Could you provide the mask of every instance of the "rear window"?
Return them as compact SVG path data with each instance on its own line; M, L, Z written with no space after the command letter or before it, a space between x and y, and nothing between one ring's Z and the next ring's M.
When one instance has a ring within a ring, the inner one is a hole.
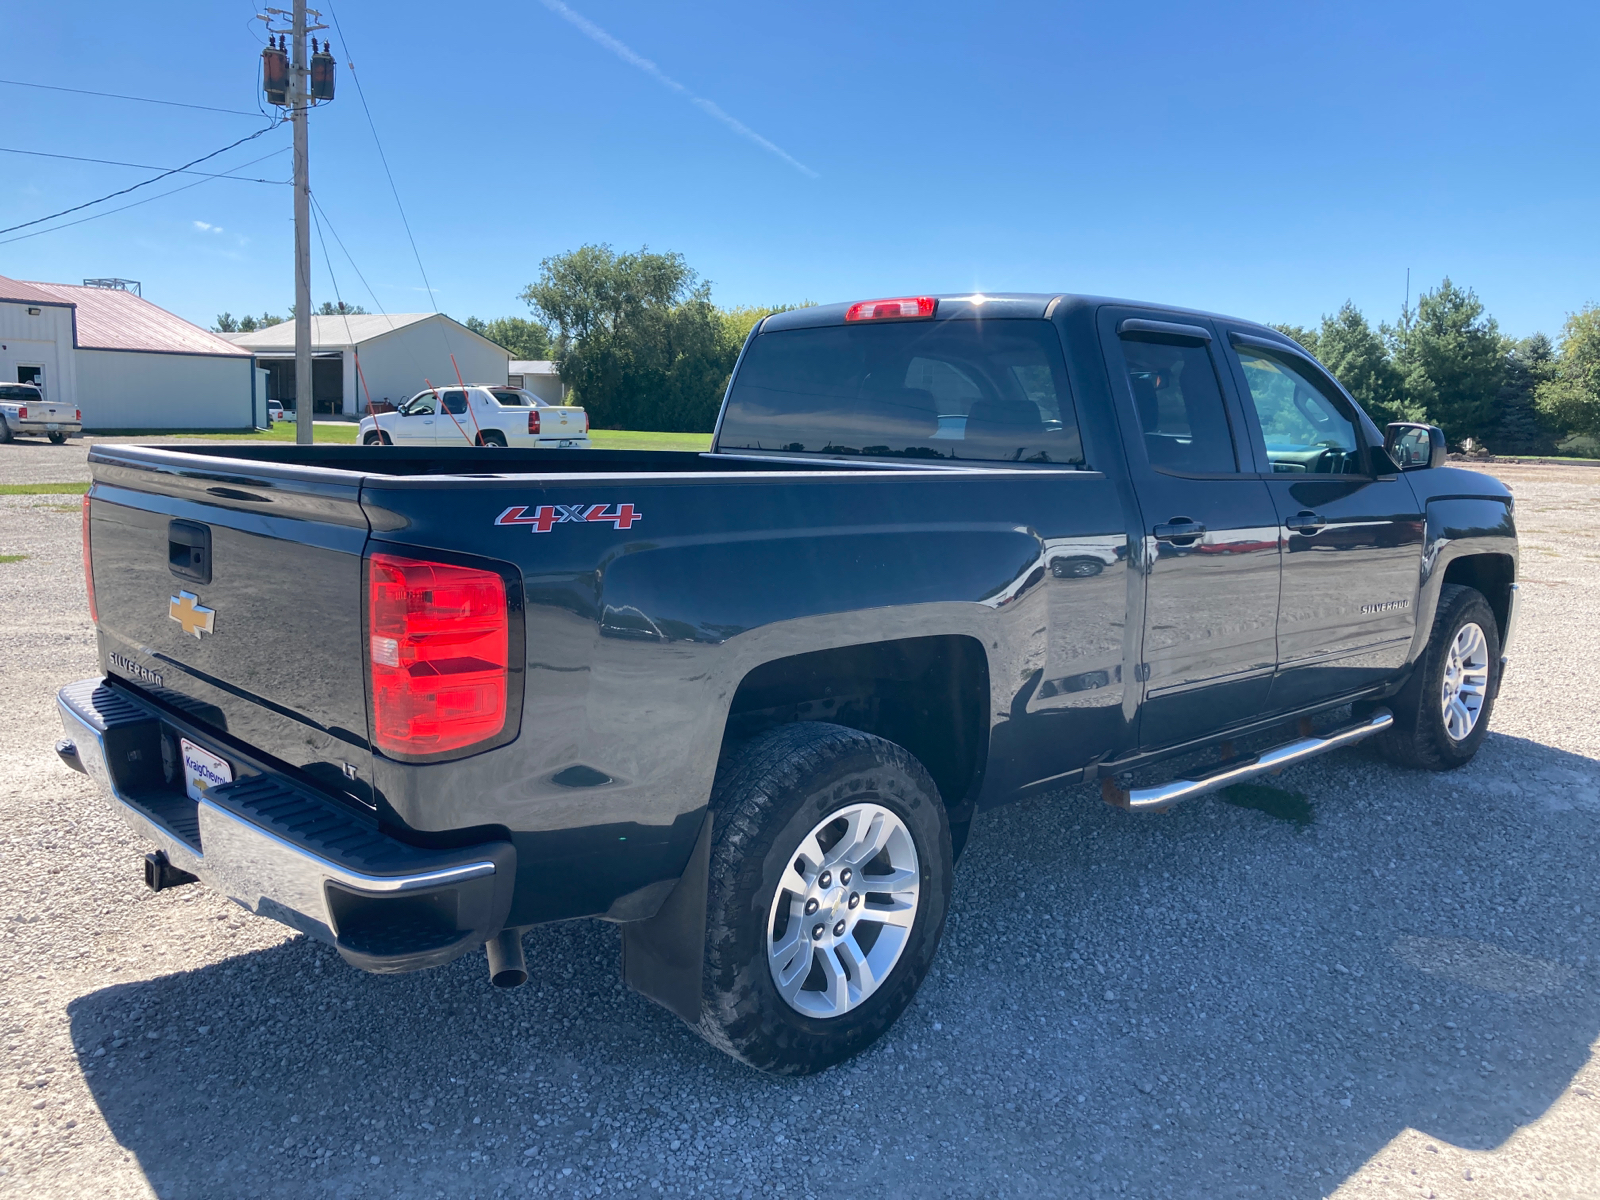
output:
M493 389L491 393L497 402L502 406L529 407L531 398L520 391L504 389Z
M17 385L0 385L0 399L15 401L38 401L42 395L36 388Z
M718 449L864 456L1075 464L1084 460L1058 336L1051 323L1041 320L953 320L879 323L780 331L759 335L748 348L734 381L717 440Z

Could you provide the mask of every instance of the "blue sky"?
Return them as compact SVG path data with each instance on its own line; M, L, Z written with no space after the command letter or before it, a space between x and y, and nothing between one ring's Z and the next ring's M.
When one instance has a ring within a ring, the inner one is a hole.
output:
M1476 290L1508 333L1557 332L1566 312L1600 299L1600 183L1594 103L1600 8L1571 2L1520 8L1479 3L948 4L664 5L622 0L534 0L456 6L322 0L341 20L339 99L312 114L312 187L377 302L330 237L332 277L314 240L313 296L408 312L431 309L345 62L355 61L440 309L458 318L526 313L516 296L545 257L593 241L682 252L725 304L851 299L909 292L1011 289L1103 293L1203 307L1261 320L1309 323L1350 297L1375 320L1397 314L1411 268L1413 293L1446 275ZM217 179L65 230L0 245L0 275L61 282L111 274L142 280L147 298L205 325L221 310L283 313L292 299L290 189ZM260 32L249 2L166 3L130 21L126 7L81 0L70 5L16 4L7 17L9 53L0 77L255 111ZM0 86L0 146L173 167L255 131L263 119ZM0 228L133 184L152 171L0 153ZM286 126L201 166L223 172L290 144ZM286 151L242 173L287 179ZM185 175L133 193L107 209L196 180Z

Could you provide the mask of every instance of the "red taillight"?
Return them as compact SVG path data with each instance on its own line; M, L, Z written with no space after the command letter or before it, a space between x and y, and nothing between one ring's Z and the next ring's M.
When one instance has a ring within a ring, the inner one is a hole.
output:
M536 435L540 433L540 415L538 409L530 409L528 416L528 433L531 435Z
M497 572L375 553L370 560L369 617L375 740L380 749L411 755L430 754L459 749L489 740L503 731L507 718L509 619L505 582Z
M935 314L936 298L925 296L859 302L849 308L844 316L847 322L882 319L928 318Z
M74 418L75 421L81 422L81 409L75 409Z
M28 418L28 410L26 406L19 406L18 411L18 416L19 420L24 420Z
M82 502L82 553L89 613L92 621L98 621L93 572L90 533L90 499L86 493Z

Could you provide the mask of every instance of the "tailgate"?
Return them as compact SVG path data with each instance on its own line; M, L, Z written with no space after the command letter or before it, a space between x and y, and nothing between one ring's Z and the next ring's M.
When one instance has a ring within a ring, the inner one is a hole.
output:
M570 408L551 407L540 409L540 439L568 439L586 436L586 424L582 411Z
M359 505L359 479L342 472L194 456L149 448L97 447L90 456L94 484L90 493L90 533L101 667L220 732L305 771L324 785L370 806L362 617L362 555L369 527Z

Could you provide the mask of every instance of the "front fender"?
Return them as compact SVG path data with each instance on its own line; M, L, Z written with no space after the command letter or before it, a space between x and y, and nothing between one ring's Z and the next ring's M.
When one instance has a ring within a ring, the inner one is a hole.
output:
M1407 662L1415 662L1426 647L1437 611L1440 592L1452 562L1476 555L1509 556L1512 561L1512 579L1516 579L1518 554L1513 504L1508 493L1504 498L1495 496L1473 497L1447 497L1428 501L1415 633Z

